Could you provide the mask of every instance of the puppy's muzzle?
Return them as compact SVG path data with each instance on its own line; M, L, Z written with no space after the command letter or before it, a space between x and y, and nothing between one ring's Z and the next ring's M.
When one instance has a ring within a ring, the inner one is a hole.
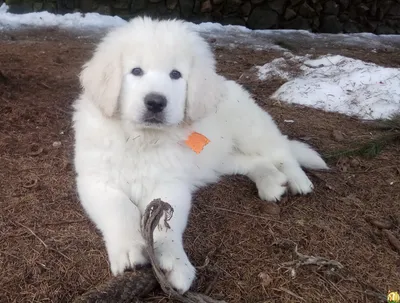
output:
M164 112L163 112L167 105L167 101L166 97L160 94L156 93L150 93L145 96L144 101L145 106L147 110L144 117L144 121L148 123L154 123L156 124L163 123L165 119L164 114Z
M144 102L146 107L149 112L154 113L158 113L162 112L165 108L167 104L167 100L166 97L160 94L155 93L151 93L147 95L146 95L144 99Z

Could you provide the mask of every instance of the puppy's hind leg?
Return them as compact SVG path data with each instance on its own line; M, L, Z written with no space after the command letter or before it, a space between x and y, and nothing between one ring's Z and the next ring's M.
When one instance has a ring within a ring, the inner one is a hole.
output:
M314 187L312 183L297 161L297 160L293 158L289 158L284 161L278 165L278 169L288 178L288 183L290 190L292 194L300 194L304 195L312 192Z

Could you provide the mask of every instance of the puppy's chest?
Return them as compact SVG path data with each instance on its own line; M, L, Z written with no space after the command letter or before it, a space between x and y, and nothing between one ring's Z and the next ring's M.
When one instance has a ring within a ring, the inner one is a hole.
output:
M177 143L156 144L156 143L145 146L138 144L127 144L127 145L119 160L119 178L121 185L125 190L138 198L147 194L160 184L171 182L174 180L185 179L188 174L188 167L192 161L188 152Z

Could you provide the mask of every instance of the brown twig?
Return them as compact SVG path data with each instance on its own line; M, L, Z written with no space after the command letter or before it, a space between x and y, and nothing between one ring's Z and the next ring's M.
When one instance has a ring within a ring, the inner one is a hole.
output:
M162 217L164 216L164 224L165 228L169 228L168 221L173 217L173 209L171 205L159 199L151 201L144 214L142 220L142 234L146 242L146 249L156 278L164 292L172 298L184 303L222 303L225 301L217 301L203 294L192 292L187 292L183 295L179 294L172 286L161 269L154 252L154 247L153 234L154 230L159 223Z
M340 269L343 269L344 267L341 263L335 260L330 260L322 257L316 256L306 255L299 252L298 251L298 245L291 241L288 241L293 244L294 244L294 252L298 258L295 260L288 262L282 263L282 268L286 268L290 270L291 272L292 277L295 277L296 273L295 269L299 268L301 266L307 266L311 265L322 266L329 266Z

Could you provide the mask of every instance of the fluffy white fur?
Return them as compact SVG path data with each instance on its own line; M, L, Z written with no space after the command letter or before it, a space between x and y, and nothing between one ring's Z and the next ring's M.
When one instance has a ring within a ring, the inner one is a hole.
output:
M84 66L80 79L83 89L81 96L74 104L75 160L77 188L84 209L102 233L106 245L112 273L118 275L128 268L147 263L147 258L143 250L144 243L139 230L141 216L149 202L156 198L160 198L170 203L174 209L174 215L170 223L171 229L156 229L155 240L156 252L162 267L168 274L169 281L181 294L189 289L195 276L195 269L189 260L183 248L182 239L191 206L191 196L196 189L210 182L216 182L221 175L243 174L248 176L256 183L261 200L278 201L286 191L286 183L294 194L306 194L312 192L313 185L300 166L316 169L328 169L318 153L305 144L289 140L283 136L270 116L257 105L248 93L239 85L216 74L214 56L208 45L197 33L190 30L186 23L174 20L160 21L147 18L135 18L125 25L110 32L99 44L92 57ZM167 100L167 106L158 115L163 122L153 123L145 120L149 114L143 99L150 93L162 94ZM210 142L199 155L183 143L194 130L209 138ZM169 74L173 70L179 71L183 77L173 80ZM133 75L132 70L139 67L144 73L139 76Z

